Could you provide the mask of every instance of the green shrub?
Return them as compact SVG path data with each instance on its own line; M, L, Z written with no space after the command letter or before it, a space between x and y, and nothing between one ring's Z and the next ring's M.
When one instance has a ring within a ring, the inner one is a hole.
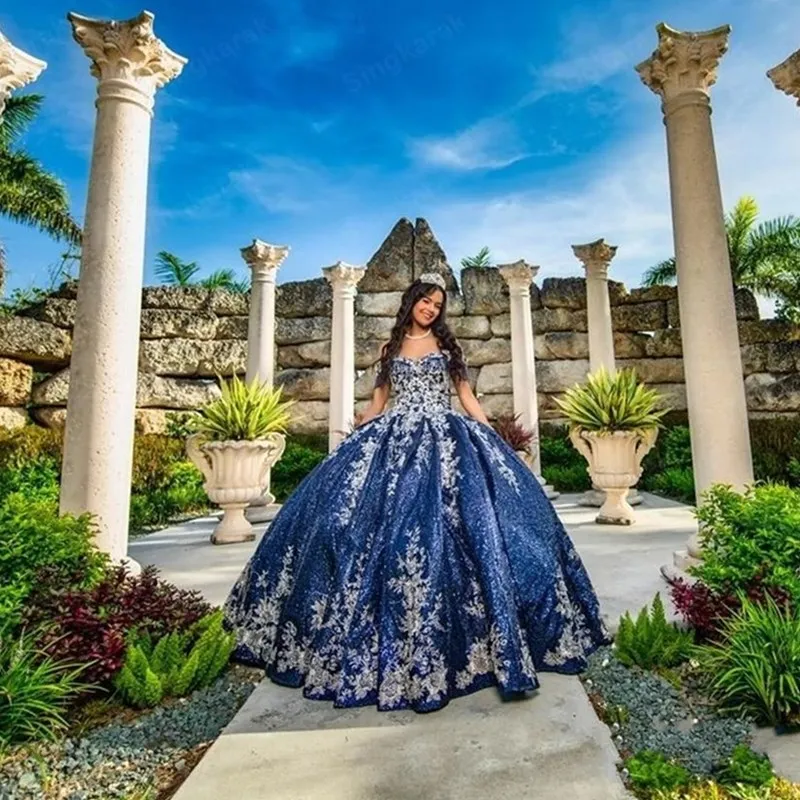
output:
M88 515L77 518L70 516L59 516L56 503L32 499L22 494L12 494L0 506L0 575L4 576L0 588L0 623L17 620L27 598L36 585L38 572L45 567L55 571L53 577L81 575L77 588L90 586L101 578L108 562L105 555L96 550L93 543L95 529Z
M636 666L650 670L674 667L688 659L693 640L691 632L680 630L675 623L669 623L666 618L665 610L659 594L657 593L652 604L652 613L647 606L642 608L635 622L628 611L620 620L618 631L615 639L617 659L626 666Z
M235 634L224 631L222 610L218 610L200 620L186 633L173 632L161 638L154 644L149 636L134 636L129 643L124 664L115 681L115 685L126 703L139 708L155 707L166 697L180 697L209 684L225 669L235 646Z
M800 723L800 616L796 610L782 608L770 598L758 605L744 598L741 609L721 623L721 642L698 647L696 651L701 670L708 675L712 696L724 707L736 712L754 716L757 721L772 725Z
M670 467L661 472L650 475L644 475L641 484L642 489L679 502L694 504L696 499L694 474L691 467Z
M689 567L688 571L713 590L723 594L743 588L758 580L764 585L784 588L792 597L795 605L800 604L800 490L780 485L766 484L738 493L729 487L716 485L706 493L703 503L696 513L700 528L700 535L704 550L704 559L697 565Z
M800 488L800 474L798 470L798 456L800 456L800 419L794 418L750 419L750 435L755 477L760 481L779 482Z
M668 760L663 754L648 750L644 750L625 760L625 766L628 771L631 784L640 793L646 797L653 797L659 792L670 792L690 785L693 781L693 776L685 767L673 761Z
M11 745L27 741L54 740L67 726L64 713L69 703L80 693L88 688L79 682L81 668L51 659L37 648L34 635L26 633L13 633L11 625L7 624L0 627L0 752Z
M304 478L327 456L327 452L296 443L291 440L287 442L283 456L271 470L271 490L278 502L284 502Z
M0 469L0 504L11 494L19 493L32 500L58 502L60 483L59 465L48 455L39 455L23 466L10 466Z
M776 780L770 760L767 756L756 753L746 744L740 744L734 750L729 759L715 770L715 777L718 783L727 786L743 785L756 787L769 786Z
M547 483L551 484L555 489L561 492L580 492L588 490L591 486L591 479L587 471L585 460L583 465L567 466L547 466L543 464L542 469L542 474Z

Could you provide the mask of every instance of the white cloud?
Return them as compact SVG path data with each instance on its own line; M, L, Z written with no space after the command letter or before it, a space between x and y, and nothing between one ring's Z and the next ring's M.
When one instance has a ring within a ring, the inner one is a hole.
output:
M630 286L638 286L645 268L672 254L672 235L665 137L657 98L640 84L631 67L635 59L628 60L632 76L622 91L641 117L623 139L581 161L552 172L535 188L441 204L426 211L453 263L488 244L497 262L524 258L542 266L540 277L581 274L569 245L603 237L620 247L610 274ZM772 29L752 31L732 39L731 49L720 65L718 84L712 89L713 123L725 207L730 208L742 194L751 194L758 200L763 218L800 212L800 110L785 96L775 90L765 76L766 70L790 53L782 49L786 36L776 35L788 21L785 15L770 17ZM565 62L548 73L562 78L564 87L572 87L584 72L575 62ZM795 31L800 23L800 13L795 12L796 23L787 27ZM637 57L646 57L653 47L649 46ZM604 44L597 53L609 52Z
M454 135L442 137L425 137L411 140L408 145L409 153L414 160L423 165L462 171L502 169L528 157L530 153L526 152L512 121L496 118L488 118Z

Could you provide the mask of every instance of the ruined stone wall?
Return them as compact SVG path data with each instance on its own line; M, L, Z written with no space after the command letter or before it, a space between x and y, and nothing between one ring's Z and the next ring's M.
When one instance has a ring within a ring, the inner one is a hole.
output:
M377 357L393 323L403 289L424 271L439 271L451 287L448 312L451 325L465 351L471 382L490 418L512 411L509 299L506 287L496 268L462 270L458 283L426 222L401 220L369 263L356 300L356 397L361 408L371 395ZM163 431L169 411L191 410L218 395L215 376L245 372L248 296L194 288L151 287L143 290L137 422L140 431ZM22 316L0 319L0 426L14 427L31 420L47 426L63 425L69 377L69 363L75 307L75 285L70 285ZM276 380L297 403L293 429L299 432L326 432L327 428L332 294L326 280L320 279L280 284L277 291ZM641 378L662 392L678 411L686 407L676 290L671 287L629 290L615 282L609 284L618 365L635 367ZM540 407L542 419L558 418L554 397L585 377L588 367L585 283L582 278L545 279L531 290ZM757 305L749 292L737 293L737 311L749 409L753 416L800 413L800 327L759 319Z

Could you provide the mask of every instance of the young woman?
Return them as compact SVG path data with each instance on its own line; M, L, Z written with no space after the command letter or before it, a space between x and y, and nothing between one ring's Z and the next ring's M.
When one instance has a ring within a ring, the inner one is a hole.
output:
M375 704L382 710L409 708L426 712L443 707L449 699L495 685L506 695L538 689L537 669L574 674L585 668L587 655L611 640L599 614L598 601L583 563L533 473L490 427L469 385L462 351L446 323L446 287L440 275L426 274L406 289L389 341L383 349L373 397L357 428L301 483L277 515L233 589L225 607L227 623L237 632L237 660L264 667L268 676L279 684L304 688L306 697L328 700L341 707ZM451 383L469 417L451 410Z

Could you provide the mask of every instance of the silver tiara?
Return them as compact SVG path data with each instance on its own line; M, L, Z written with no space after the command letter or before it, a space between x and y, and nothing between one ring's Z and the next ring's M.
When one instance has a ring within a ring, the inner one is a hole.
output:
M446 283L443 276L437 273L424 273L419 276L418 280L423 283L428 283L437 285L443 289L446 289Z

